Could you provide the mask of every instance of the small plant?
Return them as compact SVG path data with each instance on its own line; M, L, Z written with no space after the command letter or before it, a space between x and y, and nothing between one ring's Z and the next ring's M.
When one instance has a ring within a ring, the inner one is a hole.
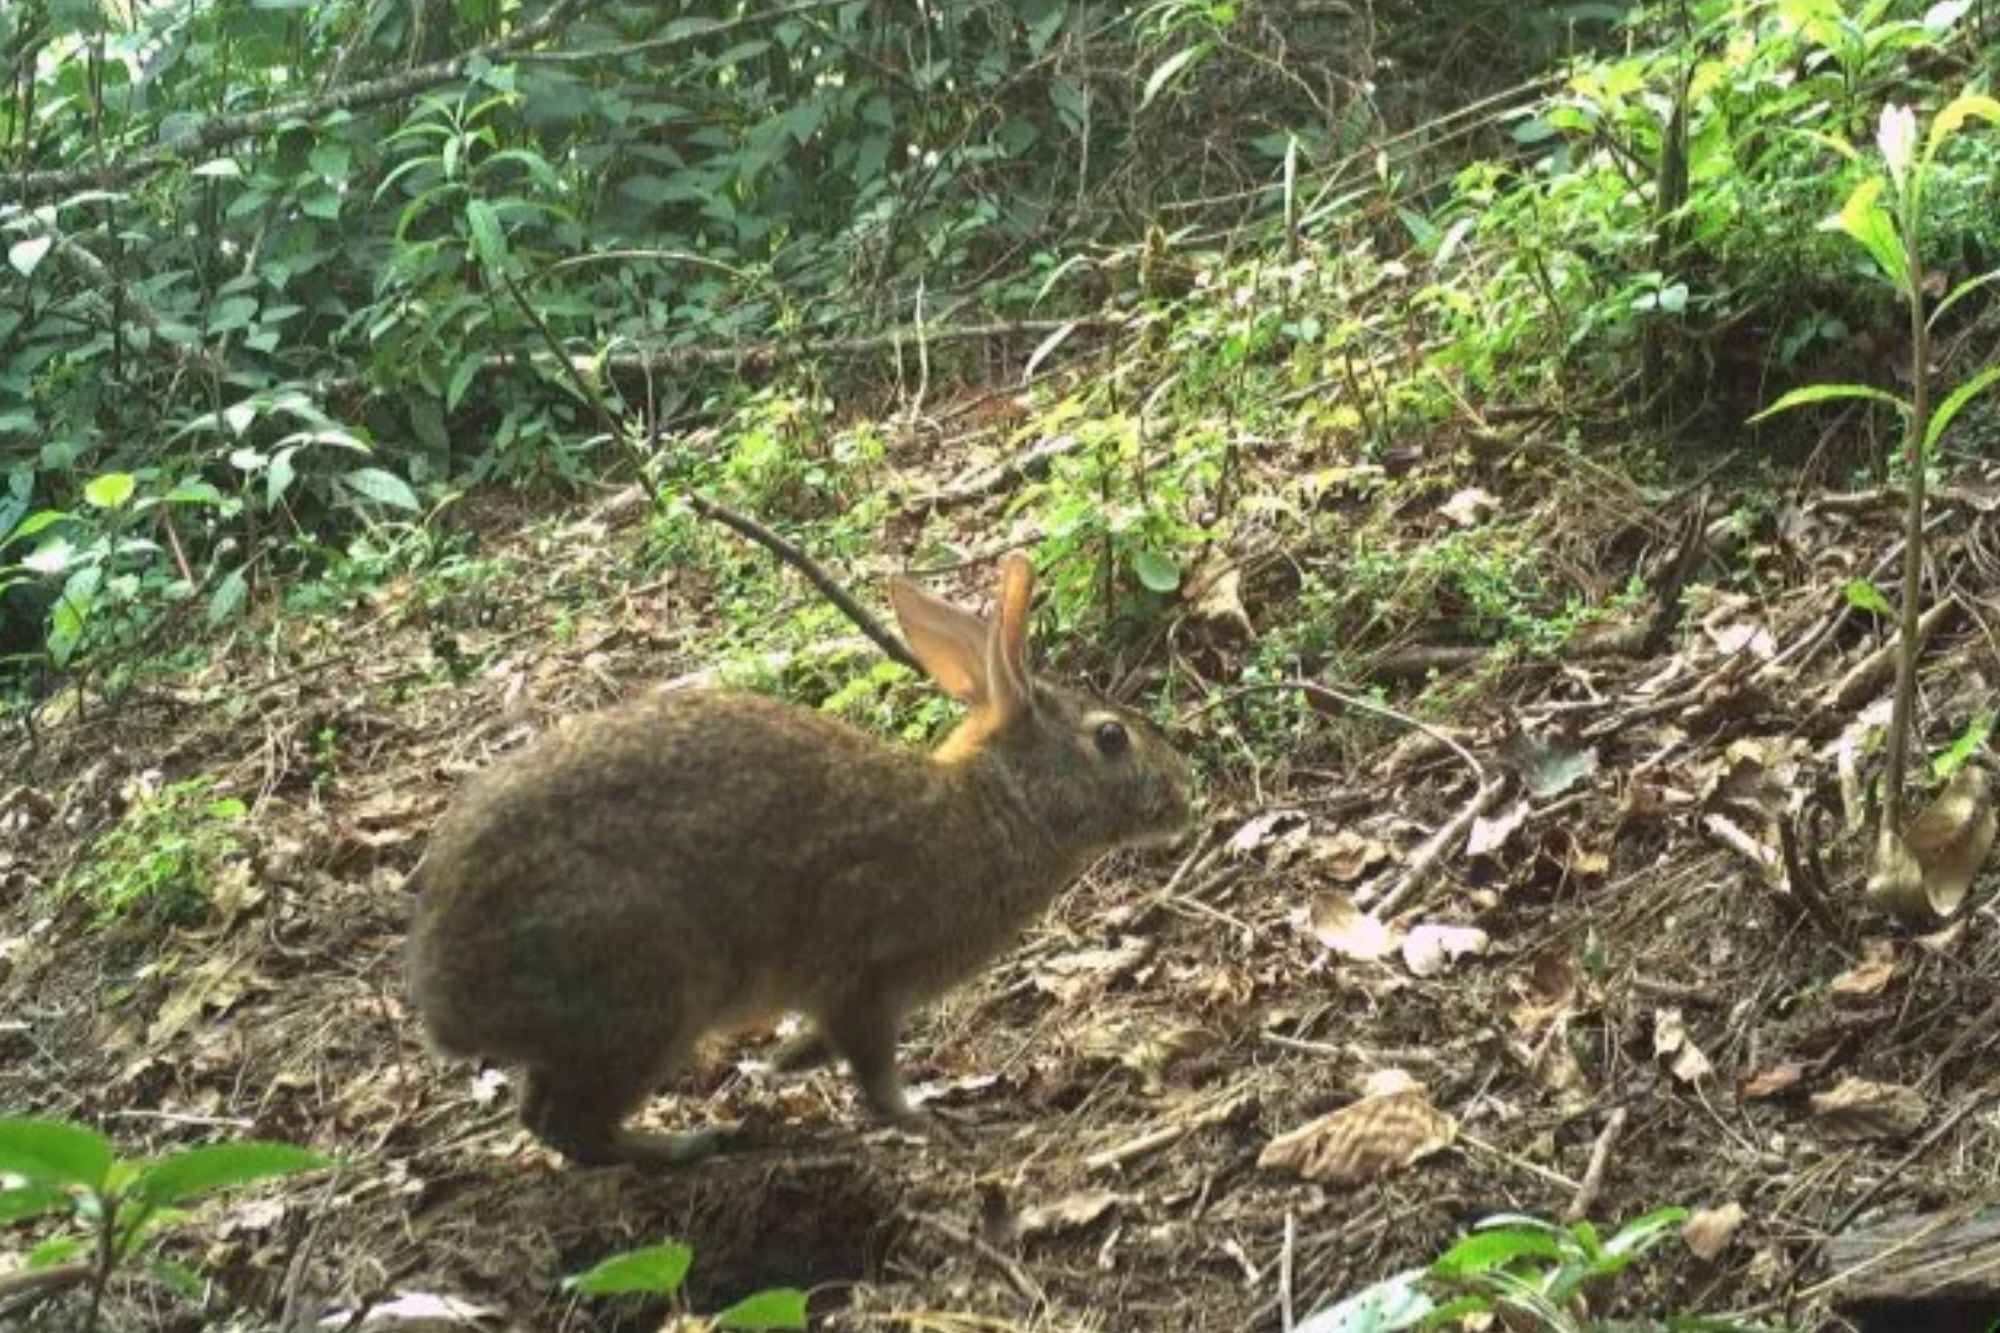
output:
M1903 838L1904 784L1914 700L1922 576L1926 472L1948 427L1971 401L2000 379L2000 363L1979 369L1932 406L1930 338L1940 319L1958 302L2000 277L1999 269L1962 281L1926 314L1928 279L1923 258L1924 191L1943 145L1975 120L2000 124L2000 101L1983 94L1963 93L1938 112L1920 149L1916 117L1908 107L1888 103L1882 110L1876 139L1882 168L1868 170L1839 212L1822 225L1847 235L1864 249L1903 303L1908 316L1910 395L1905 398L1865 384L1817 383L1786 393L1751 422L1795 407L1835 400L1865 400L1891 407L1905 427L1903 458L1907 498L1896 681L1881 790L1881 813L1868 885L1870 898L1904 914L1918 915L1935 906L1922 890L1922 870ZM1857 148L1835 135L1819 138L1854 163L1863 160Z
M1495 1215L1425 1268L1395 1275L1298 1323L1296 1333L1396 1333L1400 1330L1445 1328L1464 1321L1492 1322L1510 1329L1543 1329L1561 1333L1599 1327L1588 1312L1588 1299L1686 1221L1686 1209L1670 1206L1631 1221L1605 1240L1587 1220L1567 1227L1520 1215ZM1727 1326L1708 1322L1704 1327L1719 1329Z
M0 1276L0 1296L10 1288L47 1291L88 1283L89 1293L84 1329L95 1329L109 1280L138 1259L161 1229L181 1219L180 1207L215 1192L326 1166L326 1159L296 1146L262 1141L197 1146L150 1161L119 1158L110 1139L82 1126L52 1119L0 1117L0 1226L64 1211L72 1214L80 1230L60 1233L36 1245L17 1274ZM144 1265L155 1278L191 1299L199 1299L203 1283L199 1276L180 1264L153 1254Z
M96 909L96 924L102 925L137 914L162 925L198 919L207 908L213 883L224 864L245 850L238 828L247 812L242 800L212 795L213 777L198 777L139 794L118 824L100 835L64 883L65 890L85 895Z
M586 1296L648 1295L675 1299L693 1262L693 1249L684 1243L669 1242L613 1255L584 1273L565 1278L563 1288ZM794 1288L776 1288L755 1292L712 1316L687 1316L669 1327L689 1333L728 1330L806 1330L807 1294Z

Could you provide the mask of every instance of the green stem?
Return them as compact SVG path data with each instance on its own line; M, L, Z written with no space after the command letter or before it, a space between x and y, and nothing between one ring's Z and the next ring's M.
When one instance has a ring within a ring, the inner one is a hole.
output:
M1919 646L1917 628L1922 579L1926 463L1923 444L1929 409L1928 329L1924 315L1924 283L1919 252L1918 219L1919 192L1914 167L1904 203L1903 234L1908 288L1906 294L1910 324L1912 395L1905 440L1907 505L1896 679L1886 755L1881 829L1901 835L1903 825L1904 791Z

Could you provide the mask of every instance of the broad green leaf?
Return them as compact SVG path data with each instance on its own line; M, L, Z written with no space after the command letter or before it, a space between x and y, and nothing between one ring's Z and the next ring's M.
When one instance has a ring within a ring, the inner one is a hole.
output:
M1689 1216L1688 1208L1676 1206L1668 1206L1653 1211L1623 1225L1602 1248L1606 1256L1622 1258L1636 1255L1658 1243L1686 1222Z
M97 476L87 483L84 490L85 499L94 507L106 510L114 510L122 507L131 499L136 487L136 479L131 473L117 472Z
M53 237L46 234L17 241L9 247L8 256L10 265L23 277L31 277L53 244Z
M689 1246L676 1241L614 1255L584 1273L563 1279L563 1288L588 1295L645 1294L670 1295L679 1289L692 1263L693 1253Z
M207 610L207 621L212 626L218 625L235 614L244 602L247 592L246 566L238 566L230 571L217 586L210 598Z
M506 257L506 243L503 229L496 213L484 199L473 199L466 204L466 218L476 250L482 263L490 269L497 270L503 265Z
M421 512L422 506L409 484L394 474L379 468L362 468L343 474L343 483L354 492L371 501L415 513Z
M1924 440L1924 447L1927 454L1933 450L1955 418L1972 400L2000 378L2000 364L1989 366L1961 384L1938 405L1926 426Z
M229 179L240 179L243 174L241 166L232 158L223 157L209 160L194 167L190 174L198 178Z
M21 1177L30 1185L79 1186L93 1190L102 1188L114 1158L113 1144L106 1138L89 1129L68 1122L29 1117L0 1117L0 1170Z
M1544 1232L1519 1227L1505 1226L1476 1232L1463 1238L1432 1263L1430 1271L1433 1276L1448 1279L1458 1279L1504 1267L1524 1257L1560 1258L1564 1249L1554 1237Z
M1900 413L1907 414L1910 406L1905 401L1883 391L1869 386L1853 384L1817 384L1803 387L1786 393L1768 407L1749 418L1746 424L1754 424L1776 414L1802 406L1831 401L1857 399L1875 401L1894 408Z
M1878 176L1869 176L1857 186L1841 209L1826 225L1846 233L1866 249L1882 271L1901 292L1908 289L1907 257L1893 219L1880 202L1884 181Z
M41 510L25 518L11 532L0 538L0 549L31 536L54 524L68 519L70 515L66 511L52 510Z
M1886 597L1873 583L1860 579L1849 580L1843 589L1843 595L1850 606L1891 619L1895 617L1894 609Z
M1174 561L1156 552L1143 550L1134 557L1133 567L1142 585L1152 592L1164 595L1176 591L1181 585L1181 570Z
M801 1330L807 1328L807 1298L804 1292L792 1287L761 1291L744 1298L712 1317L711 1324L715 1329L738 1330Z
M16 1188L0 1190L0 1225L49 1212L70 1209L71 1197L65 1189L53 1184L28 1184Z
M1170 56L1157 67L1147 79L1138 109L1143 111L1171 80L1193 62L1207 54L1210 48L1209 43L1197 43Z
M446 388L446 411L455 410L479 372L487 361L485 352L473 351L462 358L454 369Z
M2000 123L2000 101L1989 95L1965 92L1941 109L1933 121L1928 134L1925 156L1927 162L1934 157L1944 141L1960 130L1970 119L1978 119L1993 123Z
M1940 779L1949 778L1975 754L1982 750L1991 734L1994 717L1992 711L1983 711L1976 715L1961 734L1932 761L1933 774Z
M317 1154L294 1145L264 1142L210 1144L186 1150L147 1166L128 1188L129 1197L156 1208L184 1202L219 1189L230 1188L325 1166L328 1161Z

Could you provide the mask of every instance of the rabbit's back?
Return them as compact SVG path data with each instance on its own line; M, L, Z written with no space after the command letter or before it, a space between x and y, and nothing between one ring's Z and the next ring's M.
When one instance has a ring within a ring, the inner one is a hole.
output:
M528 1058L586 1028L609 1034L645 1031L665 1012L701 1014L705 1028L747 1023L809 1001L820 977L838 975L903 931L909 885L925 876L908 830L958 821L940 769L921 754L884 744L836 719L750 693L691 691L650 696L564 727L478 780L442 821L418 875L420 894L410 948L415 996L435 1039L448 1051Z

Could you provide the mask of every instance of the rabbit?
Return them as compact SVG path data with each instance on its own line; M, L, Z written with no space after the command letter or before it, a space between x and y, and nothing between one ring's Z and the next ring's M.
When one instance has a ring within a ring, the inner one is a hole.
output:
M475 779L446 812L411 879L418 895L406 953L413 1001L437 1050L526 1067L520 1120L534 1136L576 1164L691 1162L719 1146L715 1130L660 1136L622 1126L707 1033L745 1029L799 1011L813 1027L779 1054L779 1068L798 1069L838 1054L848 1065L867 1107L884 1122L924 1124L899 1082L894 1051L905 1015L980 969L1092 861L1116 847L1171 844L1191 819L1190 769L1161 732L1138 714L1034 679L1027 658L1032 566L1018 552L1003 561L995 614L982 619L897 578L890 599L915 656L931 680L970 712L933 753L885 743L831 716L747 691L696 688L648 695L559 729Z

